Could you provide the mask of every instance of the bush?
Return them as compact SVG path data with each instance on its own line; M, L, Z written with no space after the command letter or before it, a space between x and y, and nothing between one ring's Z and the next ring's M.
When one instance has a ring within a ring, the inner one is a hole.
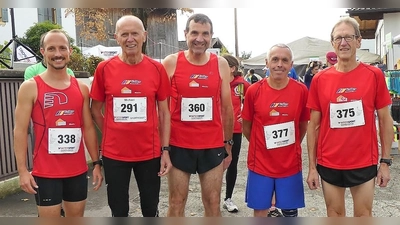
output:
M88 71L92 77L94 73L97 66L100 62L104 60L103 58L95 56L86 56L80 53L81 52L76 52L74 51L71 55L71 60L69 64L68 63L68 67L74 71Z

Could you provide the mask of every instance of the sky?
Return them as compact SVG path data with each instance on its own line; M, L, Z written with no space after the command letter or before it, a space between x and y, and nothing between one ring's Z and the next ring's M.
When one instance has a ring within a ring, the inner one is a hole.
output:
M257 8L237 8L238 50L240 56L243 51L252 53L250 57L255 57L268 51L271 46L278 43L288 43L307 36L329 41L331 30L333 26L341 16L346 15L347 8L319 8L302 6L301 8L294 7L282 8L282 5L272 5L267 8L265 6ZM235 54L234 12L234 8L192 8L195 13L203 13L209 16L213 23L214 33L213 37L218 37L227 48L230 53ZM178 40L185 40L183 31L185 28L186 22L190 14L182 14L178 12Z

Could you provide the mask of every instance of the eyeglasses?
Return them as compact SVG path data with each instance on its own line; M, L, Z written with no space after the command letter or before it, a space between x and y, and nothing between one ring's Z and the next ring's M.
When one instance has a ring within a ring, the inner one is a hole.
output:
M333 42L336 43L341 43L343 38L346 42L350 42L352 41L356 38L358 38L358 35L349 35L351 36L340 37L342 36L335 37L333 38Z

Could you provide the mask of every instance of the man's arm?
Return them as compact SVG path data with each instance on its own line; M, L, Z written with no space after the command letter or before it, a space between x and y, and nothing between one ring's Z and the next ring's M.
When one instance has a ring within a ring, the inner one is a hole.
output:
M308 121L300 121L299 126L300 138L300 142L302 142L304 138L307 131L308 125Z
M83 121L83 135L85 144L92 161L99 161L99 151L96 131L93 122L90 109L89 102L89 90L85 83L79 82L80 89L84 98L83 111L82 109ZM103 178L101 173L101 169L100 165L95 165L93 169L93 180L94 190L98 190L102 183Z
M170 132L170 120L171 118L169 109L168 105L168 101L167 99L162 101L158 101L158 110L160 125L160 136L161 146L169 146ZM162 176L166 175L168 173L172 166L169 155L169 151L162 151L161 161L161 165L159 175Z
M321 112L315 110L311 110L310 118L310 122L308 123L307 132L307 146L308 150L309 166L309 172L307 180L308 185L310 189L315 189L319 188L319 180L318 173L316 169L316 157L317 145L319 133L320 124L321 116Z
M27 168L27 155L28 147L27 138L29 125L33 108L34 102L37 96L37 89L35 81L31 80L32 81L27 81L22 84L19 89L17 98L17 102L15 110L14 142L14 148L17 165L19 176L21 189L28 193L32 194L36 194L36 191L32 188L37 188L37 185L32 176L29 172Z
M178 56L177 53L169 55L162 61L162 63L166 71L169 78L171 79L171 78L175 72L177 60L177 58Z
M385 107L378 110L377 111L379 123L379 135L381 143L381 158L389 159L391 156L390 157L393 135L394 137L393 124L393 120L390 114L389 107ZM377 185L381 186L382 187L386 187L390 179L390 174L388 165L384 163L381 163L379 167L377 178Z
M252 126L252 122L244 119L241 121L243 122L242 125L242 130L243 134L249 142L250 140L250 135Z
M104 102L99 101L95 100L92 99L91 107L90 108L93 119L95 123L100 131L101 132L103 132L103 124L104 116L102 112L102 107L103 109Z
M222 122L224 134L224 140L228 140L232 139L233 135L233 109L231 97L230 80L230 69L228 64L226 60L222 57L218 57L219 64L219 70L222 81L221 88L221 110ZM224 161L224 170L229 166L231 159L232 161L231 150L232 146L228 144L225 144L226 151L228 152L228 157Z

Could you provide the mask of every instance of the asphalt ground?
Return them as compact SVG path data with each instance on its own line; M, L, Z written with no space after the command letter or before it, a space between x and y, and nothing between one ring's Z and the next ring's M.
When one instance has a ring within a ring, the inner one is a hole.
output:
M386 188L376 187L373 205L373 217L396 217L400 216L400 156L394 153L393 158L393 164L390 168L391 172L391 180ZM225 194L225 182L223 185L221 196L221 209L223 217L251 217L253 213L252 209L248 208L244 202L247 173L247 167L246 165L248 141L244 138L242 143L242 147L238 165L238 176L232 199L240 210L236 213L230 213L222 208L222 201ZM19 193L0 199L0 216L5 217L37 217L36 205L33 195L26 194L24 191ZM326 217L326 211L323 197L322 190L310 190L305 181L308 171L308 161L305 141L302 145L303 151L303 175L306 207L299 209L299 217ZM85 213L85 217L110 217L111 213L107 204L106 187L105 182L98 191L91 190L91 179L88 179L89 185L88 196ZM197 175L192 175L189 188L189 194L186 207L186 217L202 217L204 212L201 199L200 185L199 180ZM141 217L138 190L132 174L130 193L130 217ZM162 177L159 208L160 213L160 217L165 217L168 209L168 194L167 177ZM347 189L345 196L347 216L352 216L353 207L350 193Z

